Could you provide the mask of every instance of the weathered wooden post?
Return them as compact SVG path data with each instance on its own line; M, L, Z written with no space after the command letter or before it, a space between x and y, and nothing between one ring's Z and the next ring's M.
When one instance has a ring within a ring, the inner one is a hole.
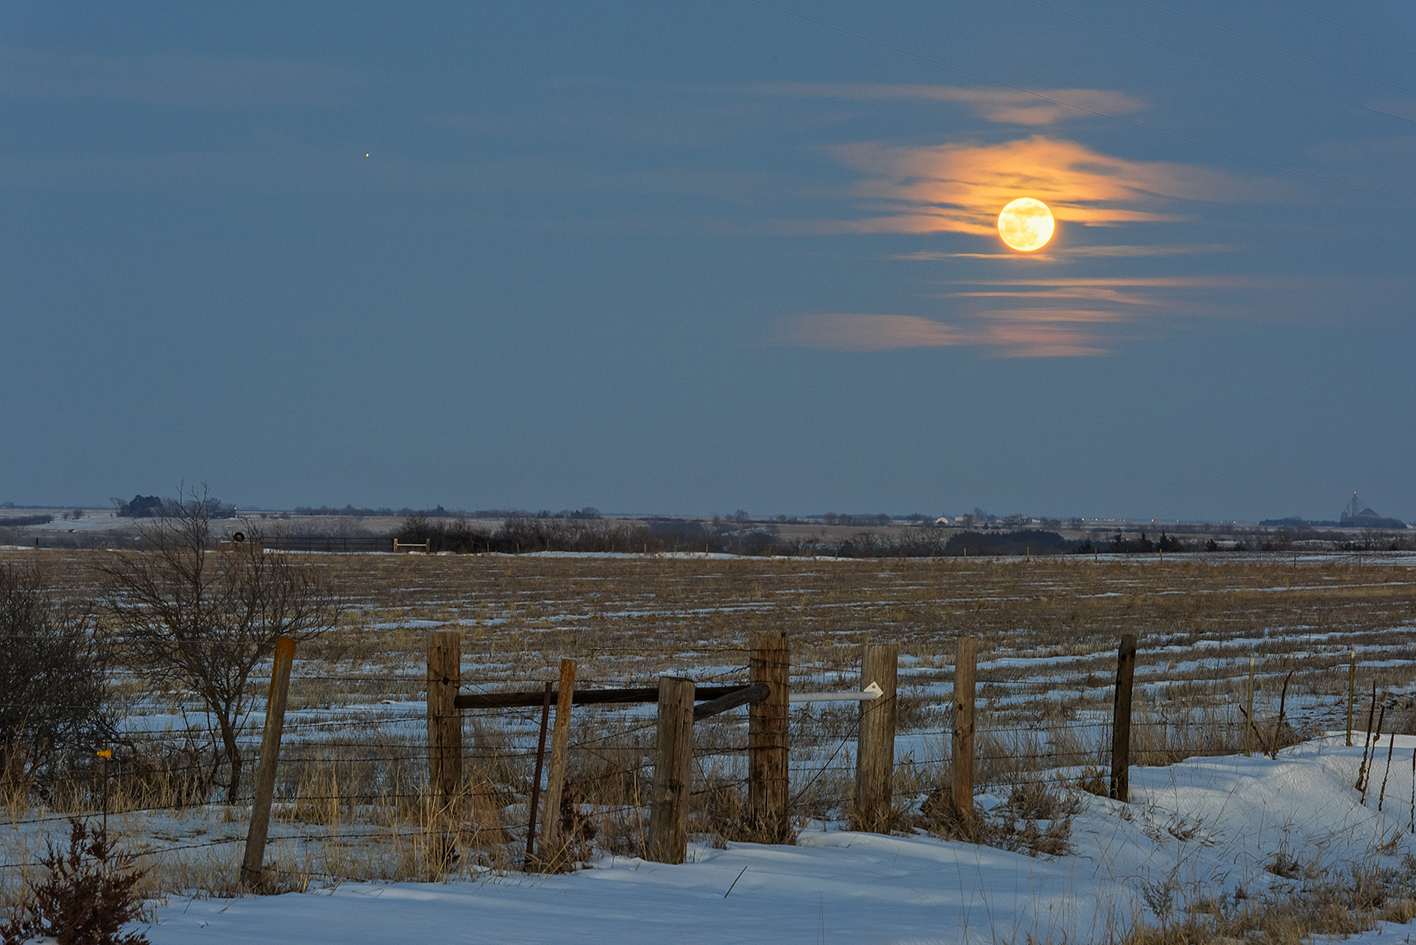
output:
M552 750L547 780L541 834L541 860L551 865L559 856L560 808L563 784L568 761L568 739L575 682L576 664L574 660L562 659L556 713L552 738Z
M1252 720L1253 714L1255 676L1255 657L1251 656L1250 660L1245 717L1246 722L1244 733L1244 756L1251 757L1253 728Z
M1131 729L1134 674L1137 649L1137 638L1135 634L1123 634L1119 648L1114 710L1112 765L1109 796L1126 803L1129 797L1130 736Z
M543 771L546 739L553 686L549 681L545 684L535 766L530 800L525 867L529 870L534 862L537 813L539 802L540 787Z
M686 857L688 808L691 789L692 737L695 685L692 680L673 677L660 677L657 723L657 748L646 856L649 861L671 864L683 863Z
M282 734L295 641L287 637L280 637L276 642L261 750L250 823L243 861L240 871L240 886L256 890L262 885L263 856L266 843ZM105 789L105 817L107 799Z
M880 687L882 694L874 699L860 702L854 820L854 829L872 832L888 831L892 804L893 762L897 715L897 675L898 645L869 644L862 646L861 690L874 683Z
M1352 747L1353 714L1355 695L1355 647L1351 649L1349 672L1349 682L1347 698L1346 727L1346 747Z
M430 634L428 649L427 684L429 788L438 795L444 805L449 804L459 795L462 782L462 730L460 712L454 703L460 686L460 637L458 633L442 631Z
M960 819L973 818L974 767L975 757L975 707L977 640L969 637L960 637L957 645L954 700L954 724L952 736L952 800L955 813Z
M750 707L748 752L749 778L749 810L753 828L768 842L784 840L791 834L788 807L788 727L790 666L788 637L782 632L758 632L754 636L750 662L750 679L753 684L764 683L770 687L770 696Z

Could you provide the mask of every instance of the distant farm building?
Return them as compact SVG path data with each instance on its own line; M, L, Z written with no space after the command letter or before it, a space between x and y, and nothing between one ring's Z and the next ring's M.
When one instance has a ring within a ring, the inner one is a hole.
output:
M1408 527L1406 523L1399 520L1385 517L1380 514L1360 501L1355 491L1351 501L1343 512L1340 519L1339 524L1344 527L1392 529L1404 529Z

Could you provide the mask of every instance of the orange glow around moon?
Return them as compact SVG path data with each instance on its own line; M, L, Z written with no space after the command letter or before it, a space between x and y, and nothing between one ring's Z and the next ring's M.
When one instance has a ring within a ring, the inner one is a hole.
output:
M1023 252L1034 252L1046 245L1054 233L1055 223L1052 213L1044 203L1033 198L1024 197L1012 200L1004 206L998 217L997 227L1001 238L1010 248Z

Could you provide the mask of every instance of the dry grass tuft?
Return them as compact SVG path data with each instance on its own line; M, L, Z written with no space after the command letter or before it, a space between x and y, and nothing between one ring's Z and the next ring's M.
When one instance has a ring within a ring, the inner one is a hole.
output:
M1374 928L1379 921L1406 923L1416 917L1416 861L1409 857L1399 868L1351 867L1346 874L1289 861L1282 865L1284 875L1302 878L1296 884L1278 888L1254 900L1239 892L1217 900L1205 898L1176 910L1151 904L1162 920L1157 925L1140 924L1127 935L1117 937L1118 945L1199 945L1227 941L1290 945L1312 942L1316 936L1347 936Z
M353 879L401 879L521 869L539 711L466 714L466 789L454 811L437 812L428 799L422 706L427 633L460 631L465 689L534 689L556 677L560 657L577 659L578 688L649 685L666 673L717 685L746 681L747 647L755 630L782 630L791 636L794 689L856 688L860 643L872 639L901 645L899 734L911 747L895 774L896 826L1049 854L1065 847L1066 801L1072 789L1105 795L1116 640L1123 631L1141 635L1133 756L1137 764L1167 764L1188 756L1241 751L1249 656L1258 656L1257 727L1282 745L1310 732L1343 725L1348 648L1359 647L1359 687L1395 693L1416 684L1416 668L1405 660L1410 625L1416 622L1416 582L1404 558L1347 563L1257 556L1170 556L1164 559L906 560L571 558L516 556L310 555L347 603L338 629L301 645L296 654L270 857L286 889ZM115 746L107 798L121 831L165 852L142 882L150 893L183 889L218 896L232 892L240 844L174 850L242 831L247 808L209 804L220 778L191 692L151 691L119 665L109 684L130 715L187 718L196 727L167 734L137 733ZM575 785L558 813L568 841L557 868L605 854L639 855L643 850L653 753L653 717L630 709L576 710L569 770ZM792 816L839 822L850 818L857 706L818 705L791 713ZM746 730L742 718L727 715L698 728L690 830L714 843L767 838L748 821L744 794ZM992 815L955 823L934 787L947 772L954 643L961 634L980 639L977 784L1006 800ZM44 831L21 829L29 818L97 811L103 798L87 745L62 783L37 786L12 770L0 779L5 814L16 827L6 836L5 859L33 862ZM48 551L73 595L92 595L94 551ZM1291 670L1286 723L1276 726L1280 684ZM0 872L0 899L16 888L16 871ZM1391 719L1409 710L1393 700Z

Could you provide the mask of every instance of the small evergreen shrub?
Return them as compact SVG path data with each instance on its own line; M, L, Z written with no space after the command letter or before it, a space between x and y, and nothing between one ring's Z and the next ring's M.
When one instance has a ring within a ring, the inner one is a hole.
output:
M142 919L142 902L135 889L143 871L134 868L132 855L115 854L104 827L91 828L76 819L71 819L67 853L51 845L43 862L49 875L39 884L31 883L25 896L0 926L0 941L5 945L22 945L37 938L51 937L60 945L145 945L149 941L142 932L123 932L123 925Z

